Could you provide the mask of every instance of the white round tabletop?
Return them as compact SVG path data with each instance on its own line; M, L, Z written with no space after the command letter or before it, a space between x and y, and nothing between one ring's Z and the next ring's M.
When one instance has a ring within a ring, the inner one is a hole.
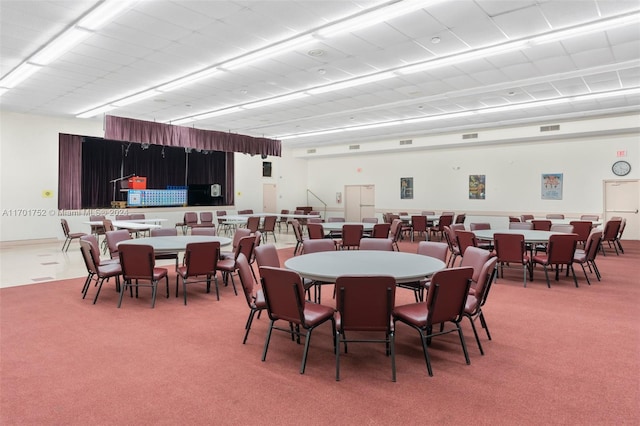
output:
M516 234L520 234L524 236L525 242L530 243L544 243L548 242L550 236L556 234L565 234L561 232L556 232L536 230L508 229L488 229L480 230L473 231L476 237L476 238L484 240L493 240L494 233Z
M232 241L231 238L216 236L202 236L198 235L194 236L188 235L186 236L163 236L138 238L122 241L118 244L151 245L156 252L169 252L184 251L187 244L197 242L208 242L217 241L222 246L230 245Z
M322 223L324 231L342 231L342 226L346 224L349 225L363 225L363 231L370 231L373 229L374 223L349 222L328 222Z
M344 250L313 253L296 256L287 260L284 264L286 268L297 272L303 277L317 281L334 282L340 275L392 275L398 283L418 281L445 268L444 262L434 258L417 254L392 251Z

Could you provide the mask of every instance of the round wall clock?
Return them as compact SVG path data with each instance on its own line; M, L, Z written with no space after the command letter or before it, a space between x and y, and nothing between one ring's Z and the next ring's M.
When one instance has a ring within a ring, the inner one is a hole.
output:
M624 176L630 173L631 169L631 166L629 162L620 160L622 161L616 161L612 166L612 170L615 175L620 176Z

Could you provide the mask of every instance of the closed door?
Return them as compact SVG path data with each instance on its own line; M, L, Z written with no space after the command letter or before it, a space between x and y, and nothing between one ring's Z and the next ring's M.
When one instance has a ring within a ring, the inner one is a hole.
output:
M363 217L375 217L375 185L349 185L345 187L345 220L351 222L360 222Z
M640 206L640 181L636 180L617 180L613 181L604 181L604 195L605 221L615 216L626 218L627 222L622 239L632 239L636 240L640 239L640 216L639 212Z
M277 197L276 184L263 184L263 208L262 212L273 213L277 212L276 208L277 204Z

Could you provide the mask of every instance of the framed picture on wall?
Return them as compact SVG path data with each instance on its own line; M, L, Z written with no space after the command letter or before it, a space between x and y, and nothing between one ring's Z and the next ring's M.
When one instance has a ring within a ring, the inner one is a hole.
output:
M485 182L486 178L485 175L469 175L469 199L480 199L485 200Z
M413 199L413 178L411 177L400 178L401 190L401 199Z
M553 174L541 174L541 199L558 200L562 200L563 180L563 173L557 173Z

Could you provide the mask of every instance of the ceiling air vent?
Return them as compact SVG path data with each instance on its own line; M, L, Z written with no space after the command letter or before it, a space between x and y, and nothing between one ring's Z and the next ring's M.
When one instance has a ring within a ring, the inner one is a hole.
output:
M404 145L412 145L412 140L400 140L399 143L401 146Z
M540 132L558 131L560 130L560 126L558 125L551 125L547 126L541 126L540 128Z
M477 139L478 137L478 133L472 133L468 134L463 134L462 137L463 140L468 139Z
M356 150L360 149L360 145L349 145L349 150Z
M308 149L307 152L307 154L312 154L316 153L316 149Z

